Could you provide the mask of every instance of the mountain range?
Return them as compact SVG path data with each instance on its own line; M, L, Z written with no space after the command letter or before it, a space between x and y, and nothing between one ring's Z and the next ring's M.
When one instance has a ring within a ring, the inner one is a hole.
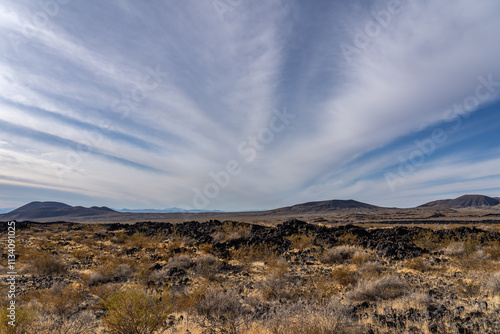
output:
M215 210L195 210L197 209L188 210L175 207L174 208L158 209L125 209L127 208L121 209L116 209L114 210L118 212L129 213L191 213L212 212L223 212L225 211Z
M495 206L500 204L500 198L490 197L482 195L464 195L457 198L453 199L438 200L426 203L419 207L426 208L457 208L480 207L488 207Z
M72 206L58 202L40 202L36 201L25 205L0 215L0 221L17 220L41 220L45 221L50 220L78 221L85 220L106 221L121 221L147 219L166 219L187 217L191 215L217 215L232 214L218 211L184 210L176 208L163 210L131 210L123 209L119 211L104 207L91 206L93 207ZM252 211L245 214L256 216L275 216L333 213L338 212L348 213L355 212L375 212L381 210L397 209L381 207L349 199L350 200L331 200L310 202L264 211ZM464 195L454 199L438 200L426 203L417 207L419 209L451 209L474 208L491 208L500 209L500 198L481 195Z

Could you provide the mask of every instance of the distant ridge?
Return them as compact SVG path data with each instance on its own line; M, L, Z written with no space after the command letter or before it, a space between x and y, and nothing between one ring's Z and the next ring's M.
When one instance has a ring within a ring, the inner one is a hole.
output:
M116 209L114 210L118 212L129 213L193 213L214 212L223 212L225 211L215 210L199 210L193 209L189 210L173 207L175 208L159 209L125 209L127 208L121 209Z
M9 220L21 219L24 220L34 220L42 218L54 218L66 216L78 217L82 217L100 215L117 212L107 207L99 207L95 206L88 208L77 206L71 206L64 203L56 202L43 202L35 201L20 207L1 216L2 219Z
M500 204L500 200L498 198L494 198L482 195L464 195L457 198L453 199L438 200L426 203L418 207L429 208L427 207L438 208L457 208L480 207L488 207L495 206Z
M379 207L350 199L351 200L331 200L310 202L293 205L294 206L285 207L267 211L267 212L275 214L295 214L314 213L327 212L339 210L371 209L378 209Z

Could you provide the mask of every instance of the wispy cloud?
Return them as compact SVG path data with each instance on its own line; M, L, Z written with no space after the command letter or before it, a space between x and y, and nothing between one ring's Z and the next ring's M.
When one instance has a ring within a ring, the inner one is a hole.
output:
M0 6L0 186L19 204L32 199L63 200L68 197L81 204L100 204L118 207L162 207L193 204L193 189L201 189L212 180L210 173L224 170L229 161L236 160L243 170L206 207L222 209L257 209L327 198L354 198L383 205L415 205L423 199L450 192L491 192L491 180L498 180L492 166L497 162L496 143L480 149L486 156L478 163L465 160L478 150L478 140L487 126L491 137L498 127L494 117L479 112L485 108L497 108L499 87L480 102L474 118L467 118L427 162L392 192L383 174L398 167L398 157L412 151L413 140L425 135L425 129L440 128L447 110L474 93L480 76L500 81L500 46L497 42L499 4L491 0L474 3L467 1L404 1L372 37L367 35L367 25L380 23L375 16L390 12L387 2L314 3L274 1L257 4L244 0L220 16L211 1L151 2L146 5L124 0L112 3L70 1L51 14L36 1L5 1ZM277 110L286 110L295 117L283 131L274 133L272 139L255 152L255 159L248 161L238 148L267 129ZM361 47L355 43L361 30L370 43ZM0 197L0 206L12 207L13 199ZM342 44L356 48L347 58ZM37 13L45 13L47 21L32 20ZM477 176L467 175L466 168L477 168Z

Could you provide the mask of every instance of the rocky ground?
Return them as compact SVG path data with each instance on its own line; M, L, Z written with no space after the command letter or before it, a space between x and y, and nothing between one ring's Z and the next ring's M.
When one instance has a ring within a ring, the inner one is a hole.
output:
M498 225L464 226L455 225L397 226L346 225L317 223L309 224L299 220L290 220L275 226L226 221L188 222L177 224L150 222L131 224L41 224L20 221L16 225L16 265L20 274L16 279L17 327L13 329L7 325L7 249L3 250L1 333L93 333L303 333L500 333L500 229Z

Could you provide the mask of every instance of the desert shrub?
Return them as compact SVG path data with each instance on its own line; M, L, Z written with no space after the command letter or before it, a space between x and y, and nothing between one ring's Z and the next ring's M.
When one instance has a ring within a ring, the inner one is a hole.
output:
M129 264L125 263L112 262L108 262L98 267L94 271L89 274L84 274L82 277L85 282L90 286L92 286L118 280L122 280L128 277L130 277L133 272L133 268Z
M334 300L329 303L320 307L316 307L312 304L302 301L292 304L278 306L270 312L262 327L266 329L269 333L278 334L323 334L336 333L340 334L357 333L362 333L350 324L345 311L338 300Z
M341 235L337 238L338 242L342 245L351 245L356 244L360 241L358 236L354 234L349 232Z
M339 293L339 289L337 281L332 280L331 275L316 275L307 280L304 285L303 298L309 300L314 303L323 304L331 299L335 295Z
M312 247L314 244L315 237L314 236L310 236L303 234L299 234L301 235L293 235L285 238L288 239L291 243L291 247L292 249L303 250Z
M165 267L166 268L168 269L173 268L184 269L184 270L188 269L194 265L194 263L190 256L186 255L182 254L184 255L178 255L170 258L167 263Z
M136 232L130 236L128 241L130 246L140 248L144 248L150 245L152 237L147 237L144 233L138 232Z
M197 257L194 261L195 265L195 272L199 275L209 280L215 280L217 276L216 276L220 269L222 265L221 261L211 254L202 254Z
M254 262L259 261L267 261L271 259L276 257L277 255L274 248L266 245L244 245L233 251L231 253L232 258L238 261L242 264L247 266Z
M35 332L33 327L35 322L37 318L35 314L29 310L23 307L16 306L15 315L15 326L9 325L9 323L11 320L8 316L10 311L7 309L7 305L3 305L0 309L0 333L11 334L30 334Z
M473 298L479 295L481 290L480 284L477 283L471 280L467 280L467 281L460 280L456 286L455 287L456 292L462 297L465 298Z
M411 308L416 309L423 311L427 310L428 305L431 303L432 299L428 293L417 291L408 294L403 296L397 300L392 303L392 307L396 309L407 310Z
M206 254L210 254L215 255L216 252L213 247L212 244L206 243L207 244L202 244L198 247L200 251L201 252Z
M441 247L449 241L441 239L438 234L435 233L431 230L423 230L414 236L412 241L418 247L432 251L434 251Z
M404 295L407 290L407 283L398 277L393 275L371 280L364 280L360 281L349 295L348 297L353 300L370 301L393 299Z
M404 267L405 267L418 271L422 272L426 272L434 270L436 268L433 268L429 260L428 260L423 257L419 257L415 258L409 259L404 262Z
M339 266L341 267L334 268L331 273L331 278L336 281L336 282L342 286L350 286L356 284L358 281L359 274L357 273L355 269L349 267L343 266Z
M103 323L106 329L113 333L122 334L147 334L152 333L164 327L168 316L172 309L172 304L169 296L165 293L161 294L149 293L141 289L127 288L108 297L103 303L107 311L103 319Z
M195 308L204 297L207 291L212 287L208 280L203 280L195 287L189 290L187 288L179 290L173 290L173 294L175 302L175 311L178 312L196 313Z
M289 297L289 287L288 283L284 277L280 277L274 274L266 275L264 279L256 284L257 288L261 291L263 300L285 299Z
M231 333L237 333L240 326L243 322L243 317L245 310L238 294L235 290L229 290L225 291L209 288L195 307L196 314L200 317L201 325L208 328L220 330L220 332Z
M321 255L320 260L322 262L328 264L342 263L348 261L358 250L355 246L342 245L328 249Z
M476 239L470 238L464 242L464 251L466 256L469 256L473 254L477 251L479 250L479 244Z
M116 244L124 244L128 239L129 241L129 235L127 234L123 231L117 231L110 239L110 241Z
M370 261L365 263L364 263L358 267L358 273L367 278L379 277L386 271L386 267L382 264L379 262L374 261Z
M83 261L91 259L93 256L94 258L94 254L92 251L85 249L76 249L71 252L71 254L72 256L81 261Z
M266 269L266 273L274 275L280 278L281 278L288 272L289 268L289 264L283 257L275 256L277 257L272 257L267 260L266 263L267 267Z
M83 301L85 295L83 289L61 283L55 283L50 289L46 289L35 292L32 297L36 299L43 310L43 313L56 315L62 317L68 318L77 312L79 304Z
M465 247L463 242L452 242L443 249L443 251L446 256L453 257L460 257L464 255L465 253Z
M372 251L368 251L364 249L358 249L351 257L350 262L359 266L370 261L375 258L375 257Z
M105 283L107 284L98 285L90 287L89 289L91 293L98 297L100 301L99 305L96 307L100 307L103 311L104 309L103 301L107 300L107 298L114 294L118 292L120 287L119 284L113 283Z
M30 266L31 270L33 270L35 274L44 276L51 275L55 276L58 275L63 275L67 273L67 266L58 256L54 255L50 252L41 252L37 255L30 258Z
M493 294L494 295L500 295L500 271L494 273L489 276L487 281L486 284Z
M484 248L484 251L490 256L491 260L500 260L500 241L494 241Z
M52 314L48 314L41 316L39 320L34 324L32 333L43 334L85 334L93 332L98 327L98 323L94 314L89 311L83 311L72 315L67 318Z
M220 226L217 229L212 235L214 243L224 242L241 238L246 239L251 237L251 225L242 225L231 223L233 222L225 222Z

